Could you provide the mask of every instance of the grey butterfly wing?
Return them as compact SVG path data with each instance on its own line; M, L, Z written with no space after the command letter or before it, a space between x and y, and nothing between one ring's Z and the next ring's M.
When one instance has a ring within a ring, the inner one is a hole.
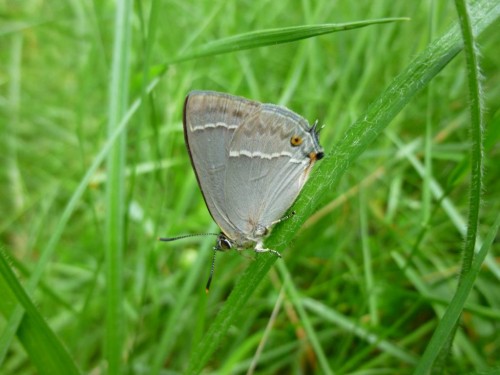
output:
M225 192L228 220L251 240L258 240L257 228L268 228L272 222L282 218L287 209L291 206L302 188L315 161L321 158L323 153L314 128L310 128L306 120L285 108L264 103L260 109L246 119L235 131L229 147L229 158L226 171ZM292 137L299 137L301 144L292 145Z
M232 224L227 215L227 209L224 196L227 161L229 150L229 144L235 131L242 122L242 119L257 108L260 104L245 99L225 94L207 91L192 91L186 98L184 109L184 130L185 142L188 148L193 168L206 203L212 217L224 233L231 238L235 233L236 229Z

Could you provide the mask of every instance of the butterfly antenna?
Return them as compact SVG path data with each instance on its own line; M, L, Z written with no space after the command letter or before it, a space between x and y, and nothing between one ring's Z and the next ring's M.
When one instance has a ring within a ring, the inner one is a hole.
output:
M214 271L215 265L215 260L217 252L217 250L218 249L214 248L214 254L213 256L211 268L209 277L207 281L206 288L206 293L208 294L212 279Z
M217 236L220 234L214 233L203 233L199 234L192 234L184 235L173 237L162 237L158 238L159 241L170 242L168 241L173 241L181 239L190 237L203 236L214 235L212 236Z

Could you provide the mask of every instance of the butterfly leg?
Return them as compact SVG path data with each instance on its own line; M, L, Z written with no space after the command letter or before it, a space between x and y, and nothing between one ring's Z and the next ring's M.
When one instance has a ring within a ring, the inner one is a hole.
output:
M279 258L281 258L281 254L277 251L272 249L268 249L263 247L263 243L261 242L257 242L256 247L255 245L254 251L258 253L264 253L269 252L275 255Z
M272 222L269 226L270 227L274 226L276 224L286 220L290 218L296 214L295 210L294 212L293 210L291 213L279 219Z

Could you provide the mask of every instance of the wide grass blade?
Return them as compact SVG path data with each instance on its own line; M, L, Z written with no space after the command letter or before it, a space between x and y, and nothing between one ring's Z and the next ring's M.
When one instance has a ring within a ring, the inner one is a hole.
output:
M24 289L21 285L10 267L8 255L2 250L0 250L0 289L2 292L0 300L0 310L5 317L13 313L18 301L24 310L24 314L22 317L22 322L16 333L20 341L29 355L32 362L35 366L39 374L81 374L75 363L65 348L55 335L37 309ZM11 324L6 329L16 329L17 327ZM1 336L3 340L7 336Z

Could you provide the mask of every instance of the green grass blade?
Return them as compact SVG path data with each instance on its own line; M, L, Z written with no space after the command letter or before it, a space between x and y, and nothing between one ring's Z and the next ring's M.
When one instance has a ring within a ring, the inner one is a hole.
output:
M19 120L20 97L21 85L21 68L23 37L19 36L12 39L12 45L10 50L11 56L9 66L9 74L11 78L8 91L8 100L12 109L9 114L9 120L5 122L8 124L17 124ZM14 203L17 209L23 206L23 201L21 191L20 172L18 164L18 146L16 141L16 137L7 137L7 144L4 152L9 156L9 162L5 167L9 174L9 179L12 186L10 193L14 198ZM9 323L0 337L0 368L4 362L7 351L18 327L20 317L12 317L12 323L15 323L13 328ZM14 128L10 132L15 132ZM4 313L5 317L9 315Z
M16 305L16 301L20 303L25 312L22 318L22 323L17 331L18 338L24 347L30 358L40 374L79 374L80 372L70 355L43 318L19 282L9 265L8 255L2 250L0 250L0 288L2 297L0 304L0 310L3 315L8 316L12 313ZM9 324L7 328L16 328L15 325Z
M483 158L483 114L480 75L480 71L478 59L478 55L472 28L471 21L465 0L455 0L460 22L463 37L470 99L471 119L471 179L470 184L471 188L469 200L469 213L467 227L468 228L464 246L462 270L462 276L468 272L471 266L474 255L474 248L477 236L479 217L479 211L481 203L481 192L483 184L482 178Z
M304 221L317 207L320 197L327 192L335 190L343 174L376 137L381 134L391 121L411 99L425 87L463 48L458 27L453 28L423 51L393 82L378 99L368 109L365 114L348 129L342 140L326 157L315 171L293 207L299 213L291 219L277 225L267 243L271 249L283 250ZM237 318L257 285L277 259L267 254L261 254L255 262L248 267L236 285L224 306L197 347L196 352L187 370L191 374L198 374L214 352L229 328ZM470 9L478 35L500 16L500 5L494 1L485 0L476 2Z
M433 81L427 87L426 123L425 138L425 149L424 153L425 157L425 172L422 187L423 191L422 218L422 225L427 227L431 212L432 195L431 193L430 182L432 178L433 146L432 138L433 132L432 114L434 110L435 93ZM435 34L436 24L435 26L436 10L437 7L435 3L432 3L431 19L429 21L429 35L431 41Z
M304 25L255 31L224 38L208 43L185 54L180 56L173 61L177 62L196 58L227 53L268 46L287 43L340 31L350 30L378 24L402 21L408 21L410 18L385 18L339 24Z
M110 151L106 164L108 175L106 187L106 210L105 239L107 294L106 319L106 348L107 370L109 374L123 374L123 356L124 332L125 328L123 306L123 255L125 236L125 191L124 186L126 143L126 133L123 132ZM128 102L129 50L132 7L132 1L117 2L114 35L114 43L109 96L109 104L108 136L112 136L126 110Z
M462 256L462 264L459 279L459 286L463 279L470 269L474 256L474 251L477 238L479 219L479 213L481 202L481 192L483 184L482 177L483 153L483 146L482 127L483 129L481 90L478 57L471 22L467 7L466 2L462 0L455 0L455 4L459 18L459 24L461 29L466 60L469 94L471 105L471 129L470 133L471 141L471 169L469 203L469 210L467 222L467 229ZM435 366L437 371L441 371L446 365L446 361L451 349L456 330L458 326L456 324L454 329L446 339L446 343L443 347Z

